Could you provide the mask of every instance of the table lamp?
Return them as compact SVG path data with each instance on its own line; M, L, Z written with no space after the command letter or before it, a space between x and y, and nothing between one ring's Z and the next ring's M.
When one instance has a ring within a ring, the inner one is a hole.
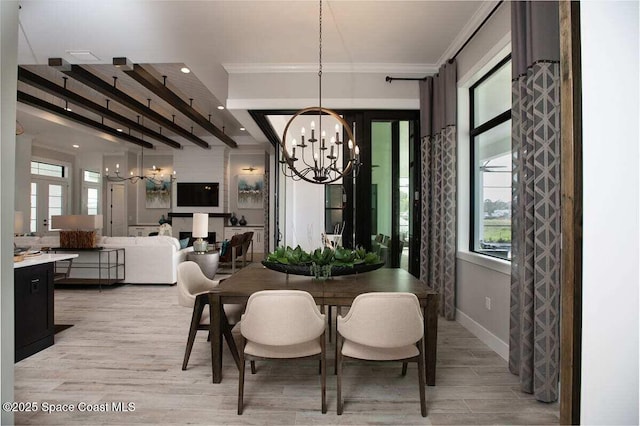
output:
M203 253L207 252L208 244L207 240L203 240L203 238L208 236L208 213L193 213L193 222L192 237L197 238L193 244L194 252L199 253Z

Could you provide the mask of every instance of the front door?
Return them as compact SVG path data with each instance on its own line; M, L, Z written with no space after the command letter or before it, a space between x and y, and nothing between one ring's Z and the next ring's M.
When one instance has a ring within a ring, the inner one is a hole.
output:
M41 235L46 235L51 233L51 216L66 214L67 198L68 189L66 183L58 181L41 178L33 178L31 182L31 191L30 198L31 206L30 210L29 231Z

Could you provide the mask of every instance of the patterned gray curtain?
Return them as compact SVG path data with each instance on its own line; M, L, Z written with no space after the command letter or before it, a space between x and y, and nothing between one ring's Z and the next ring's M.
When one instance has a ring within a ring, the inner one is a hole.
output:
M457 139L456 126L457 104L456 94L457 72L457 63L453 61L442 66L436 76L430 77L420 83L421 137L422 188L421 259L420 280L440 293L440 312L446 319L453 320L455 316L456 240L456 170L457 164L456 155Z
M560 85L558 19L558 3L554 2L512 2L512 157L513 161L512 184L512 253L509 368L512 373L519 375L522 391L534 394L539 401L550 402L558 399L559 347L560 233Z

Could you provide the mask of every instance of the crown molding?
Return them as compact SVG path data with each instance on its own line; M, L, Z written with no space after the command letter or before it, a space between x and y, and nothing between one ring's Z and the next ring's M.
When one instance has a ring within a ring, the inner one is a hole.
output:
M415 98L373 98L369 99L359 98L352 99L340 98L323 98L323 106L332 109L378 109L382 108L387 109L419 109L419 99ZM229 110L271 110L275 109L292 110L296 110L313 105L317 105L318 98L310 99L300 98L296 99L286 98L270 98L268 99L227 99L227 106Z
M387 74L391 73L398 74L419 74L420 76L436 74L438 66L434 64L364 63L358 63L354 64L346 63L327 63L323 65L323 73L374 73ZM222 65L228 74L276 73L318 73L318 64L314 63L273 63L269 64L259 63L230 63Z
M482 1L480 6L474 14L465 25L442 55L437 62L438 68L453 56L458 50L471 36L499 2L498 0L493 0L491 1Z

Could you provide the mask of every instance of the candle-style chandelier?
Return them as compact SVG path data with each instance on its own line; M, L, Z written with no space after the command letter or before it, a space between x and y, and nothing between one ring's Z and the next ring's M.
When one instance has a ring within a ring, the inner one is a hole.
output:
M128 181L133 184L134 184L141 180L146 180L149 186L158 188L169 189L172 183L176 180L176 174L175 170L165 178L161 168L156 167L156 165L152 166L150 175L144 175L141 173L136 176L132 170L129 176L124 176L120 174L120 166L118 162L116 165L115 175L110 175L109 168L105 167L105 173L104 178L110 182L119 182ZM142 146L141 152L140 171L144 166L144 146ZM140 116L137 116L138 123L140 123ZM144 132L141 136L141 139L144 140ZM163 188L168 186L169 188Z
M165 174L162 174L162 169L153 165L151 171L151 175L134 175L133 171L131 171L129 176L122 176L120 173L120 165L116 164L115 175L110 175L109 168L105 168L105 173L104 178L110 182L119 182L128 181L133 184L137 183L140 180L145 180L157 186L161 186L167 184L169 185L176 180L176 172L174 171L165 178Z
M356 177L361 166L359 148L353 133L348 123L338 114L333 110L322 107L322 0L319 0L319 69L318 73L319 87L319 99L318 106L305 108L295 113L286 124L280 144L282 152L281 164L283 174L296 180L302 180L316 184L329 184L352 174ZM302 126L299 142L294 138L289 141L290 146L287 148L287 134L292 123L301 115L310 115L317 115L318 128L315 127L315 121L311 121L310 132L310 137L306 138L306 129ZM332 117L339 123L335 125L335 135L327 139L327 133L322 126L323 114ZM346 133L348 150L345 153L344 142L340 136L342 127ZM346 164L339 164L339 160L346 161ZM319 139L315 137L318 129Z

